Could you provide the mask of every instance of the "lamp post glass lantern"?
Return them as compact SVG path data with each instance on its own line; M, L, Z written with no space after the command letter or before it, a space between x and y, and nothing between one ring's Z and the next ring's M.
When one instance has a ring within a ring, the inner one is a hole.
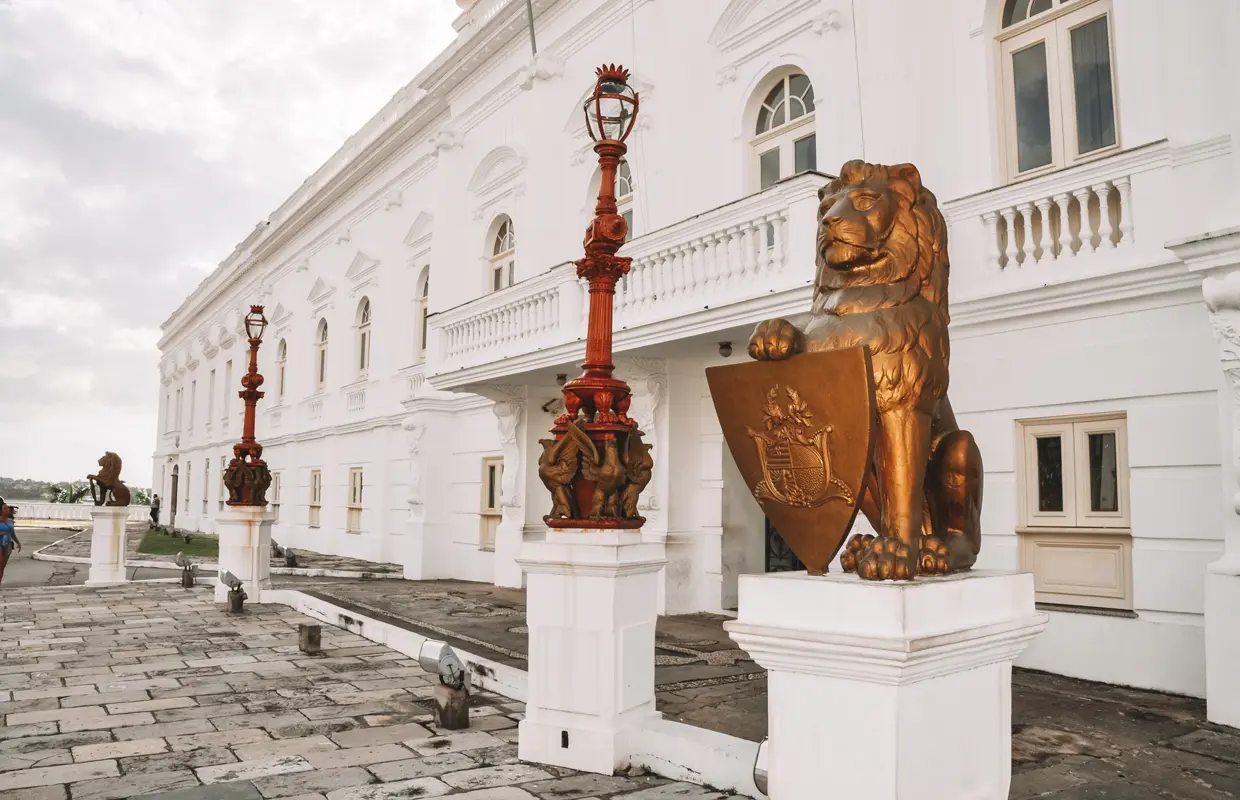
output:
M233 447L233 457L224 473L224 483L229 495L227 503L231 506L267 506L265 493L271 482L271 475L261 456L263 449L255 437L256 402L265 395L259 388L264 382L263 376L258 372L257 355L267 323L262 305L252 305L244 321L250 347L248 371L241 378L242 389L238 394L245 404L242 440Z
M609 529L637 529L646 521L638 513L639 496L652 477L653 461L635 421L626 415L632 401L629 385L613 376L612 349L614 292L618 280L630 270L630 258L615 255L625 242L628 223L616 212L615 187L618 165L628 149L624 142L635 125L640 98L628 83L629 72L619 65L606 65L598 69L594 91L584 105L588 133L594 141L602 175L595 215L584 237L585 257L576 262L577 276L588 281L590 299L586 351L582 375L563 384L565 412L554 420L553 439L540 440L545 450L539 460L539 475L552 495L552 510L543 520L552 528Z

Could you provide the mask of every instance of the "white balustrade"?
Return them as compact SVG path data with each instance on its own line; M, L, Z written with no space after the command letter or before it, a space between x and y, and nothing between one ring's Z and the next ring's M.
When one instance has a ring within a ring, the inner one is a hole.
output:
M482 350L504 350L525 341L532 342L558 331L561 323L561 295L566 291L580 294L581 289L575 285L576 279L572 264L564 264L543 275L492 294L476 302L484 307L474 314L443 326L445 356L451 359Z
M1001 269L1033 266L1128 245L1133 239L1131 212L1130 178L1123 177L1074 187L1067 191L1044 192L1029 199L984 212L981 218L991 236L992 247L987 259Z
M318 420L322 418L323 414L323 401L320 397L315 399L312 399L307 402L307 414L310 420Z
M425 384L424 369L420 366L405 376L405 386L403 400L407 402L412 400L421 394Z
M632 259L630 272L619 281L614 301L614 323L618 331L743 302L776 291L803 286L812 280L816 229L817 189L828 180L824 175L805 174L767 190L632 240L619 253ZM438 358L432 360L437 376L465 367L490 363L583 339L588 315L588 287L577 277L573 263L563 263L544 273L431 318L432 331L438 334Z
M43 520L89 522L91 518L90 511L96 507L92 504L28 503L13 501L17 508L19 524L21 520ZM148 505L130 505L127 519L130 523L149 520L150 509Z
M365 386L360 386L347 391L346 396L346 410L349 412L357 412L365 409L366 405L367 391Z

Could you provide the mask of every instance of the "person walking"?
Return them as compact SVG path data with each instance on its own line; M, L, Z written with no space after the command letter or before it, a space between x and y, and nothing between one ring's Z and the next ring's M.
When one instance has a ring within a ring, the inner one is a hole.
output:
M150 528L156 528L159 526L160 502L160 498L158 494L155 494L152 499L150 505Z
M4 572L11 554L15 550L20 552L21 545L16 534L13 513L13 509L0 498L0 583L2 583Z

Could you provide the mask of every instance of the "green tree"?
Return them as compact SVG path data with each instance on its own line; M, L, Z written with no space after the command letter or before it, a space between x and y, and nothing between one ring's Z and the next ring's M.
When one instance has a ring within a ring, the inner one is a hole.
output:
M131 505L150 506L150 493L147 489L135 487L131 489Z
M89 494L89 485L84 482L75 482L57 484L50 486L47 491L47 498L50 503L75 504L79 502Z

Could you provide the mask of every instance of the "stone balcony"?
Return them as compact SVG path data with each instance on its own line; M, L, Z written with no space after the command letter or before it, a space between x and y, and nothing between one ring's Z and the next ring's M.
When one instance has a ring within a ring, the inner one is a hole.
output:
M1167 204L1170 197L1183 195L1175 169L1187 159L1202 160L1213 156L1208 151L1198 155L1159 141L1046 175L941 203L950 231L954 308L968 307L972 299L1008 295L1049 286L1067 287L1079 280L1095 279L1171 264L1175 259L1164 247L1179 214Z
M804 311L814 273L817 191L829 178L816 172L788 179L771 188L634 239L620 253L633 258L632 269L617 288L614 319L616 352L620 352L752 323L776 314ZM583 355L589 297L571 262L554 266L545 273L431 317L431 362L425 377L436 390L455 390L536 369L579 361Z

